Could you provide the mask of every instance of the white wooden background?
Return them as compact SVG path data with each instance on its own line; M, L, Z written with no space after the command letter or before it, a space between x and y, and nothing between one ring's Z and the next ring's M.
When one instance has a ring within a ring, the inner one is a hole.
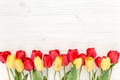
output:
M115 49L120 51L120 35L119 37L120 31L120 0L0 0L0 50L11 50L14 54L17 49L25 49L29 57L31 49L39 49L45 53L48 53L48 50L52 49L57 48L61 50L61 53L66 53L69 47L70 48L78 48L80 52L85 52L86 48L91 47L95 47L98 53L98 55L106 55L107 51L111 49ZM120 62L119 64L115 66L111 80L119 80L120 78L119 73L120 75ZM0 62L0 80L7 80L6 70L4 65ZM85 78L87 75L84 69L83 68L81 80L88 80L87 77ZM51 74L49 80L52 80L52 74ZM53 73L53 71L49 72Z

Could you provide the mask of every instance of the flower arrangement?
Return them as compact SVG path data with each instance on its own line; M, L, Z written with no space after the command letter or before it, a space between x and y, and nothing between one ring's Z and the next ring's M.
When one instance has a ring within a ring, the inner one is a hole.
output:
M60 54L60 52L58 49L52 50L49 51L49 54L44 54L39 50L33 50L31 54L31 57L27 57L26 54L27 53L23 50L17 50L15 56L13 53L12 55L10 51L4 51L0 52L0 61L4 64L6 64L6 67L8 75L8 80L27 80L29 74L30 80L48 80L49 76L48 78L49 72L49 67L50 69L53 65L54 73L54 79L52 80L56 80L56 74L58 74L60 79L61 80L81 80L81 72L82 68L85 68L87 73L88 73L89 80L110 80L112 74L112 70L114 66L118 63L120 53L118 51L112 50L109 51L106 56L101 56L103 57L97 56L95 49L96 48L88 48L86 51L86 53L79 53L77 49L69 49L67 53L65 54ZM69 71L66 71L66 66L69 66L67 65L71 65L71 67ZM65 76L61 76L60 70L63 69L64 75ZM95 63L98 68L98 69L95 70ZM46 70L45 74L43 70L44 69Z

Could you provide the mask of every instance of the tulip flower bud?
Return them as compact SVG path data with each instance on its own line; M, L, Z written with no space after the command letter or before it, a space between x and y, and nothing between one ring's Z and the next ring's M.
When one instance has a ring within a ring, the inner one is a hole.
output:
M31 59L30 58L26 58L24 62L24 66L25 70L29 71L33 70L34 66L34 65Z
M0 60L2 63L6 63L6 61L9 54L10 56L11 52L7 51L3 51L5 52L0 52Z
M15 68L18 72L22 72L24 69L24 65L21 59L17 58L15 61Z
M50 68L51 67L53 62L52 61L52 57L51 59L50 55L45 54L43 58L43 63L45 68Z
M53 50L50 50L49 53L50 57L51 55L52 61L55 61L55 58L58 56L60 56L60 51L57 49Z
M102 70L106 70L109 69L111 64L110 63L110 58L108 57L104 58L101 60L101 66Z
M67 56L67 54L63 54L61 55L62 57L62 66L67 66L69 63Z
M18 58L22 60L24 63L24 61L26 58L26 52L22 50L18 50L16 53L16 58Z
M36 56L38 57L35 57L34 62L35 66L38 71L42 71L43 69L43 63L40 57Z
M38 56L42 59L42 52L39 50L33 50L31 56L32 61L34 62L34 58Z
M102 57L97 57L95 60L96 66L100 68L101 67L101 63Z
M119 57L119 52L117 51L109 51L107 55L110 59L111 63L111 64L115 64L118 63Z
M86 57L85 60L85 65L86 71L90 72L91 71L94 69L94 59L91 57Z
M60 70L62 66L62 57L61 56L57 56L54 63L54 70L56 71L60 71Z
M78 55L78 58L82 58L82 66L86 65L85 64L85 62L86 54L81 53L81 54Z
M78 50L76 49L69 49L67 54L69 62L73 62L75 58L76 59L78 56Z
M87 56L90 57L95 58L97 54L95 50L95 48L88 48L87 51Z
M76 67L76 69L79 69L82 65L82 58L76 58L73 62L73 63Z
M16 57L12 54L10 55L8 55L7 59L7 63L6 61L7 64L7 67L10 69L14 68L15 58Z

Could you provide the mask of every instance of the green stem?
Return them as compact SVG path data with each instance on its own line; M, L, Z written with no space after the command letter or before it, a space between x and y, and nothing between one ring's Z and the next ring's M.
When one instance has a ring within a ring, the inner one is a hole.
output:
M101 74L104 72L102 71L104 70L100 69L101 70Z
M30 79L31 80L32 80L32 76L31 71L29 71Z
M47 80L48 80L48 67L47 69L47 75L46 73Z
M89 71L89 80L91 80L91 76Z
M66 73L65 66L63 67L64 73L64 80L67 80L65 79L66 77Z
M81 71L82 69L82 65L79 70L78 80L80 80Z
M92 76L93 80L95 79L94 74L94 70L92 70Z
M41 76L40 76L42 79L43 80L44 76L43 77L43 72L41 71L40 70Z
M22 71L22 75L25 76L25 75Z
M10 69L11 72L14 79L14 74L12 70L12 69Z
M54 80L55 80L56 74L56 70L54 73Z
M20 72L20 80L22 80L22 72Z
M61 76L60 71L58 71L60 79L61 80L62 80Z
M6 67L8 76L8 80L12 80L10 78L9 68L8 70L7 65Z
M110 79L111 77L113 68L111 66L110 75Z

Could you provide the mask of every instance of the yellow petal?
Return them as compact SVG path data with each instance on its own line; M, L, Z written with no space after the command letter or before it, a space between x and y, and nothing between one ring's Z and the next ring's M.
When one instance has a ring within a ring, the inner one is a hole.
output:
M40 57L35 57L34 62L35 66L38 71L42 71L43 69L43 63Z
M18 72L22 72L24 69L24 65L21 59L16 59L15 62L15 68Z
M91 57L86 57L85 61L85 65L86 71L90 72L91 71L94 69L94 59Z
M109 69L111 64L110 63L110 58L108 56L107 58L103 58L101 62L101 66L102 70L106 70Z
M8 68L10 69L14 68L15 57L12 53L11 55L8 55L7 59L7 63L6 63Z
M58 56L59 57L56 57L54 64L54 69L55 71L59 71L61 69L62 65L62 57Z
M78 58L74 60L73 63L76 67L76 69L79 69L81 67L82 63L82 58Z

